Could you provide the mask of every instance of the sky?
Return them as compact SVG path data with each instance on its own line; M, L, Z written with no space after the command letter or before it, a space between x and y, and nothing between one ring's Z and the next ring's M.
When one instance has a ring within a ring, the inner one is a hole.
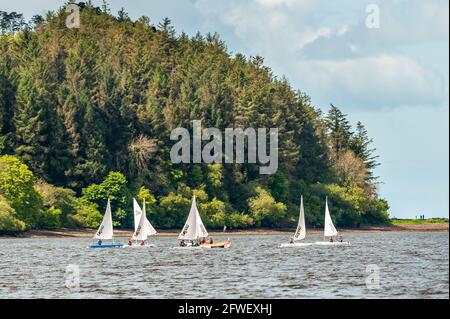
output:
M152 23L157 24L165 17L169 17L177 31L193 35L199 31L204 34L217 32L226 43L230 54L242 53L248 56L262 55L267 66L271 67L275 75L287 77L293 87L310 95L314 104L326 112L331 102L345 112L353 124L362 120L373 140L382 165L375 171L380 177L379 195L389 201L391 217L410 218L424 213L426 217L449 217L449 4L448 0L342 0L338 1L320 0L166 0L162 1L142 0L108 0L113 14L123 7L133 19L144 15L149 17ZM59 8L65 2L58 0L0 0L0 10L24 13L26 18ZM377 12L379 19L371 20ZM99 6L103 1L93 0ZM374 12L372 4L377 6Z

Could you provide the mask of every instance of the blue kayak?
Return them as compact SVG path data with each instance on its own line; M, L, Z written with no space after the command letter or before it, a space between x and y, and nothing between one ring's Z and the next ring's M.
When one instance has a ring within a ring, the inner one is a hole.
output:
M101 244L103 245L96 244L92 244L88 246L88 248L97 249L117 248L122 247L124 246L124 244L121 244L117 243L119 244Z

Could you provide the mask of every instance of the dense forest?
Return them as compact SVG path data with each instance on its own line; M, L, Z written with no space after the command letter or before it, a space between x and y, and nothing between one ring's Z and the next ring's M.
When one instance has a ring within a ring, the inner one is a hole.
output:
M124 10L113 15L106 4L97 8L89 2L77 4L82 8L80 29L67 29L65 9L34 17L27 23L19 13L0 12L0 232L18 232L34 228L79 227L97 227L101 221L107 198L111 199L115 226L132 227L132 198L146 199L149 220L159 229L181 227L188 213L192 194L197 195L200 212L208 228L221 228L226 225L236 228L293 226L296 222L300 195L304 195L307 225L320 227L323 222L325 196L329 197L333 218L338 226L383 223L388 220L388 203L377 195L378 179L372 171L379 163L364 124L351 125L342 111L332 104L326 114L313 104L305 93L293 89L287 79L275 76L260 57L246 57L241 54L231 54L217 34L190 36L176 33L168 18L156 25L144 16L133 22ZM279 169L275 175L260 175L258 164L172 164L169 154L174 141L169 140L171 130L178 127L192 128L192 120L201 120L203 127L229 128L276 127L279 131Z

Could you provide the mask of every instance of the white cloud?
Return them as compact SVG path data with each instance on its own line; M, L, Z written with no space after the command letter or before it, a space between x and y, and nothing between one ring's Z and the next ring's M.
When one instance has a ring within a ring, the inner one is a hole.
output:
M311 5L312 1L310 0L255 0L256 3L263 6L268 7L285 6L289 7L298 6L303 6L303 7Z
M243 2L235 0L219 1L214 7L208 6L206 0L198 0L197 7L206 19L213 19L215 24L222 23L233 30L234 36L243 51L252 55L262 55L277 75L286 75L294 85L312 96L313 100L320 103L339 102L346 106L373 108L394 107L406 105L442 105L447 97L446 86L448 75L423 64L424 59L420 60L403 48L407 46L421 45L425 46L430 42L448 42L448 0L423 1L417 0L400 0L396 1L380 0L381 28L376 30L368 29L365 24L367 0L343 0L338 3L321 0L314 1L306 0L256 0Z
M387 107L423 105L431 104L440 105L444 102L445 89L443 79L434 72L421 66L412 59L402 55L382 55L343 60L316 60L298 61L296 69L313 98L323 104L334 103L350 108L366 108L379 109Z

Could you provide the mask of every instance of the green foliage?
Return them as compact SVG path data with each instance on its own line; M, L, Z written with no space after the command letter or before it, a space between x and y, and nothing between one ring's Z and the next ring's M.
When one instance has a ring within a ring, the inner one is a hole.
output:
M152 208L155 206L157 201L155 197L151 192L151 191L143 186L139 189L139 190L136 196L138 202L143 202L145 199L146 207L147 207L151 209Z
M97 206L94 204L84 204L80 205L75 215L69 215L69 221L72 227L78 227L95 228L99 227L102 221L103 216L98 210Z
M189 176L189 186L195 187L199 187L202 183L203 179L203 173L200 165L193 165L192 164L191 169Z
M250 216L246 214L238 213L234 212L227 216L226 220L226 224L227 226L231 226L233 228L246 228L251 227L255 225L254 219Z
M95 228L99 227L103 219L103 215L99 211L97 205L92 203L87 203L81 200L80 199L77 209L77 213L73 215L68 216L68 222L72 227Z
M16 218L31 228L40 226L51 207L61 210L59 226L95 227L104 211L107 199L111 198L115 225L123 227L132 227L131 193L148 204L150 217L158 228L181 227L189 210L191 197L195 194L204 211L205 222L213 228L225 224L232 227L291 225L296 223L300 195L304 194L308 224L319 226L323 221L324 198L328 195L333 206L333 217L339 226L386 222L388 204L378 198L373 170L378 164L371 138L363 125L358 123L354 131L344 113L334 105L326 115L313 105L309 96L291 87L287 79L276 77L260 56L248 58L240 54L231 54L217 34L195 35L177 34L168 18L154 26L145 16L134 22L122 9L118 16L113 16L106 7L100 9L87 1L81 11L82 29L69 31L63 27L67 15L63 9L43 17L36 16L28 28L16 27L21 25L20 14L2 13L0 42L0 154L14 154L17 158L4 157L0 161L0 191L16 214ZM261 177L255 164L237 164L187 165L170 163L169 154L174 142L170 140L170 131L177 127L192 128L192 120L201 120L203 127L215 127L221 130L230 127L277 127L279 132L279 169L276 175ZM34 176L53 186L35 189ZM82 193L81 202L74 198Z
M129 210L131 197L127 185L126 177L122 173L116 172L110 172L101 184L93 184L82 190L82 200L88 203L96 204L101 209L99 210L104 211L108 197L111 201L111 204L113 208L113 213L114 221L117 226L131 226L131 212L127 213Z
M260 187L256 187L256 196L249 199L248 203L251 215L253 219L256 226L270 226L274 225L283 218L287 208L285 204L276 202L274 198L270 194L268 191Z
M61 210L60 221L60 225L58 226L68 227L71 225L69 221L69 217L77 212L78 206L79 205L76 197L76 193L72 190L54 186L47 183L43 181L39 181L36 185L37 189L39 190L43 197L44 206L48 209L52 207Z
M211 201L198 205L198 208L201 215L205 220L206 227L219 228L223 227L226 223L226 207L225 203L221 201L214 197Z
M58 228L60 225L60 219L62 214L61 210L52 206L46 210L44 212L41 217L40 223L40 227L42 228L51 229Z
M1 157L0 158L0 195L4 196L10 205L15 211L18 219L24 222L27 228L37 227L44 209L42 196L36 189L34 185L34 175L25 164L21 163L19 159L13 156L6 155Z
M402 219L394 218L389 221L394 225L402 225L421 224L426 224L430 223L431 224L448 224L450 219L446 218L439 218L419 219Z
M223 182L224 178L223 173L223 169L222 164L209 164L207 167L207 177L208 193L223 200L227 199L226 195L223 190Z
M15 210L10 206L6 199L2 196L0 196L0 233L15 233L19 232L24 231L26 227L25 223L17 218Z
M182 196L182 195L170 192L167 196L162 197L160 200L157 218L154 221L155 225L164 228L179 228L183 226L186 219L188 215L191 203L190 199Z
M282 202L286 202L288 198L289 194L289 181L286 176L285 174L278 172L270 177L269 187L271 191L271 193L275 199L277 201Z

